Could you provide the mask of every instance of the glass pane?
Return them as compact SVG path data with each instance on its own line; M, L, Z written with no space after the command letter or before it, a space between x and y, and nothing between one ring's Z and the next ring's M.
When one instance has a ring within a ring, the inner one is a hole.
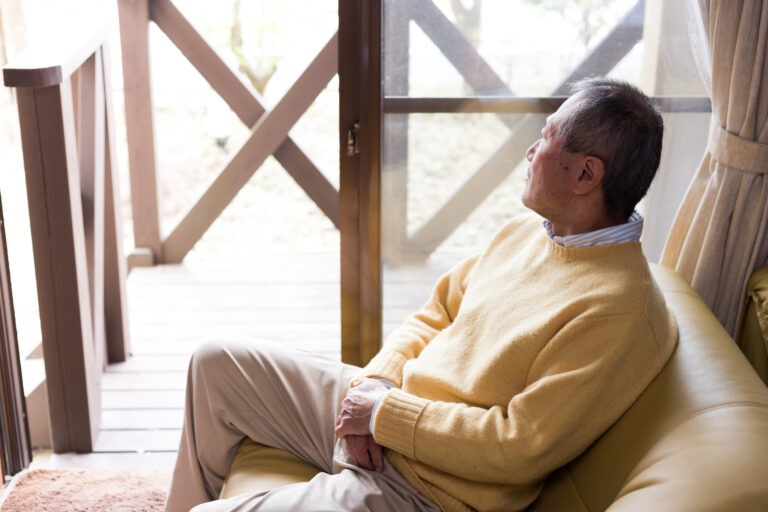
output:
M705 96L689 47L683 2L621 0L386 0L384 11L384 75L385 103L382 162L382 242L384 262L384 337L425 301L437 277L464 257L482 251L494 232L512 217L526 210L520 201L527 165L524 152L536 140L550 110L517 113L465 112L440 98L499 96L506 98L568 96L570 83L587 76L611 76L634 83L651 96ZM657 260L676 209L703 154L710 115L708 111L695 113L665 112L665 148L656 182L639 208L647 218L643 244L650 260ZM408 98L432 98L428 107L414 105Z
M387 0L385 4L385 95L404 94L402 84L408 84L408 94L414 96L463 96L468 94L513 94L521 96L539 96L552 94L564 85L578 65L598 49L606 57L593 62L581 74L585 76L606 74L612 67L613 60L620 59L634 48L643 22L642 2L634 0L444 0ZM611 38L605 38L618 27L622 27Z

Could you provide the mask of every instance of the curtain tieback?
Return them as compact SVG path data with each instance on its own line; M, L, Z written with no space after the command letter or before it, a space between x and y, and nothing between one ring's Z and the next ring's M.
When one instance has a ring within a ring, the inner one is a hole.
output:
M768 145L744 138L729 132L717 123L713 122L710 130L709 151L714 159L723 165L733 169L751 173L768 174Z

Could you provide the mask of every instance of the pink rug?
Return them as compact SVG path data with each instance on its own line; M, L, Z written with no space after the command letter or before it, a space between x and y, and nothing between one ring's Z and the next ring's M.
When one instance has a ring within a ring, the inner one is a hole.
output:
M162 512L163 506L170 480L170 472L141 471L42 469L33 470L23 474L3 503L0 512Z

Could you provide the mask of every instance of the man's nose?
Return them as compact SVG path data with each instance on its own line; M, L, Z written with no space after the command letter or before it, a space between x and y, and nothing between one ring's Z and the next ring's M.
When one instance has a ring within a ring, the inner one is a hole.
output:
M527 150L526 155L527 161L531 162L536 152L536 150L538 146L541 139L539 139L531 145Z

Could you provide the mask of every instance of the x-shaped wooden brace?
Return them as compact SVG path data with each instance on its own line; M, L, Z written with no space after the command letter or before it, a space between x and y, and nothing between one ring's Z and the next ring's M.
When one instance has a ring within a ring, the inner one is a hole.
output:
M288 136L288 132L337 72L337 34L332 37L276 106L271 110L266 109L258 93L244 83L223 61L169 0L153 0L150 4L150 17L188 59L243 122L252 129L251 135L207 190L187 213L163 243L164 261L169 262L180 262L207 230L269 155L273 154L286 170L337 227L339 223L339 207L338 192L294 142Z

